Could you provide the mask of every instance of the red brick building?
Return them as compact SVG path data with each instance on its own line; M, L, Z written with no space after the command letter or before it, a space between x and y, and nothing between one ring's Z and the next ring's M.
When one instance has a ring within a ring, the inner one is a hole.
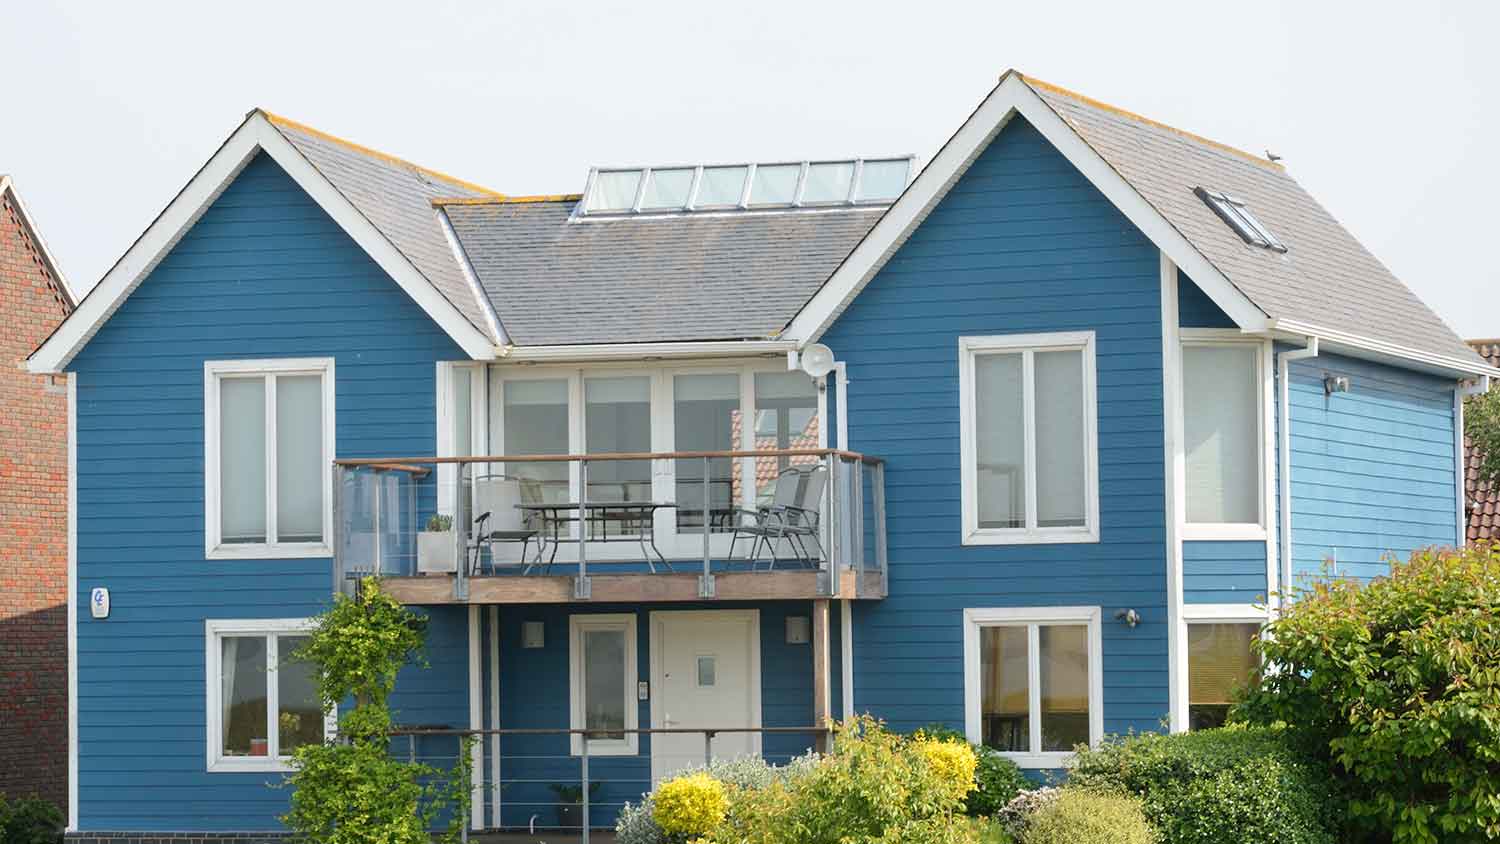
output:
M1500 541L1500 490L1496 490L1490 482L1478 480L1481 457L1476 451L1471 441L1465 436L1465 506L1468 520L1466 538L1471 543L1477 540ZM1469 340L1471 347L1493 365L1500 366L1500 339Z
M67 644L68 396L63 380L25 372L25 360L74 307L72 296L8 177L0 174L0 618L0 792L12 796L39 795L66 809L68 709Z

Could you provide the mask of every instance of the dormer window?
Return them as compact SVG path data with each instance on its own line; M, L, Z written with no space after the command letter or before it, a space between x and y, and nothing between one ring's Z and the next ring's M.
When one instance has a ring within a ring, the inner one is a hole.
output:
M1194 193L1201 199L1246 242L1252 245L1283 253L1287 251L1287 247L1251 212L1245 202L1227 194L1199 187L1194 189Z

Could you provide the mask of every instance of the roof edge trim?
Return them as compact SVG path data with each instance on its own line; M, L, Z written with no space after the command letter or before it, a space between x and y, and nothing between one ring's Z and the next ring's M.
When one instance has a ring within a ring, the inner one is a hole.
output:
M28 370L40 373L60 373L259 152L269 155L473 360L493 360L496 348L493 340L468 320L415 266L318 171L260 111L252 111L167 205L75 309L28 359Z
M9 173L0 176L0 194L9 193L28 235L34 243L64 298L69 312L77 306L78 300L29 210Z
M1384 361L1393 360L1417 364L1422 368L1453 375L1500 378L1500 368L1488 365L1478 360L1469 361L1459 358L1425 352L1396 344L1294 321L1282 320L1272 320L1271 327L1272 332L1316 337L1325 344L1366 353Z
M552 346L509 346L503 356L504 361L516 363L621 360L639 360L643 358L660 358L664 359L768 355L783 354L799 347L794 340L727 340L723 341L691 341L640 343L562 345Z
M439 225L470 290L486 320L487 326L500 346L509 345L509 338L499 320L492 302L486 294L445 210L440 207L435 207L434 212L438 218Z
M784 334L804 345L818 340L940 202L1015 114L1025 119L1181 270L1185 272L1243 331L1267 331L1269 317L1209 261L1181 233L1034 91L1021 73L1008 71L854 250L791 320Z

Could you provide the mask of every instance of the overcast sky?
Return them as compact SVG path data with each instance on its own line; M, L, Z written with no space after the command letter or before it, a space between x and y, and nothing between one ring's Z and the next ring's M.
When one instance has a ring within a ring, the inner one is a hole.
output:
M1500 233L1500 2L1077 2L861 3L777 2L418 2L100 3L4 0L0 42L7 78L0 106L0 172L10 172L74 288L90 288L253 106L512 194L579 192L590 165L752 160L914 153L929 158L1009 67L1246 150L1277 152L1300 181L1464 337L1500 337L1500 263L1494 258Z

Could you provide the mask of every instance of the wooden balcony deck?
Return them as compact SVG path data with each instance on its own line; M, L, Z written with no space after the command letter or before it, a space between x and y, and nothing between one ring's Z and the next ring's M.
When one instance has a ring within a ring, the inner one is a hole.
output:
M699 602L705 600L699 593L699 573L637 573L589 574L591 596L587 600L575 597L575 576L537 575L475 576L468 578L468 599L455 598L454 575L427 575L383 578L381 589L406 605L480 604L617 603L654 603ZM820 593L817 571L803 570L720 572L714 574L714 601L808 600L834 598L877 600L884 591L877 571L840 570L836 594Z

